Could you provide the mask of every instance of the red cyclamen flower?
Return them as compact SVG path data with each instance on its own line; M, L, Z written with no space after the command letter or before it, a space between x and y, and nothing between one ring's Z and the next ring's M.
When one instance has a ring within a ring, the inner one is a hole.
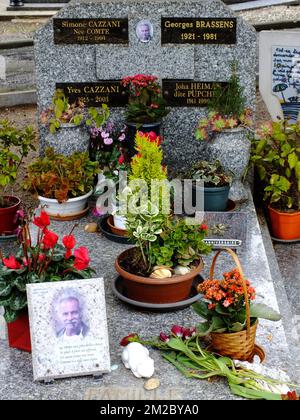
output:
M17 270L22 268L22 265L18 262L14 256L10 256L8 259L4 258L3 257L3 261L2 259L4 265L8 268L12 269Z
M33 222L33 224L42 229L43 229L50 225L50 219L47 213L43 211L41 211L39 218L38 216L34 217Z
M51 231L47 230L44 234L42 241L43 245L44 245L44 249L53 249L57 243L58 239L59 238L57 234Z
M72 255L72 250L75 246L76 245L76 241L73 235L66 235L68 236L64 236L62 241L64 246L65 246L67 250L65 256L66 259L70 258Z
M87 248L83 247L80 247L74 251L75 260L74 263L74 268L78 270L82 270L86 269L89 265L90 261Z

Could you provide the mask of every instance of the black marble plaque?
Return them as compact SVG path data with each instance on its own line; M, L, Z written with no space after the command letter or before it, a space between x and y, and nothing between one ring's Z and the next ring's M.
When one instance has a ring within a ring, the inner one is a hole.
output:
M65 83L56 83L56 88L63 90L70 103L73 103L79 99L85 103L87 107L99 107L103 104L106 104L110 107L124 107L128 102L128 96L124 89L121 85L119 80L101 80L97 82Z
M162 44L170 43L175 44L236 44L236 33L237 23L236 18L177 18L161 17L161 40Z
M128 18L96 18L74 19L53 18L54 40L55 44L114 44L128 44Z
M162 82L163 95L168 105L172 107L204 107L208 105L209 100L213 97L216 87L221 85L225 87L227 84L227 82L208 82L189 80L176 80L164 79Z

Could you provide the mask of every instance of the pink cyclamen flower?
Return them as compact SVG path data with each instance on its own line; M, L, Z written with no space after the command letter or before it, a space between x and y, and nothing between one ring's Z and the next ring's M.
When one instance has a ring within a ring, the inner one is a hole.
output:
M174 336L181 337L183 336L183 328L177 325L174 325L171 330L171 331Z
M164 333L162 331L159 336L159 339L163 342L167 343L170 339L171 338Z
M105 138L104 137L103 141L105 145L111 145L113 143L113 139L109 137Z
M119 136L118 140L121 141L125 140L125 136L126 138L125 133L123 133Z

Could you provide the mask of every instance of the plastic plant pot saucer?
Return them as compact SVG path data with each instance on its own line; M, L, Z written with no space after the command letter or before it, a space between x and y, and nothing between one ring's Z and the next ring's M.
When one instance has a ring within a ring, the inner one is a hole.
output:
M99 228L102 234L108 239L114 242L122 244L134 244L134 242L131 242L129 238L125 236L121 236L116 234L112 232L111 231L107 222L110 215L107 215L102 217L98 223Z
M271 239L276 242L280 243L284 243L288 244L288 243L292 244L295 243L300 242L300 238L296 239L286 240L281 239L271 236Z
M161 312L170 312L184 309L188 307L199 300L202 295L203 294L197 293L196 288L198 284L203 282L204 280L202 276L198 275L194 281L191 293L189 298L179 302L163 304L147 303L142 302L130 299L126 296L126 290L124 290L123 280L121 276L119 276L112 281L112 289L114 294L122 301L140 310L146 311Z

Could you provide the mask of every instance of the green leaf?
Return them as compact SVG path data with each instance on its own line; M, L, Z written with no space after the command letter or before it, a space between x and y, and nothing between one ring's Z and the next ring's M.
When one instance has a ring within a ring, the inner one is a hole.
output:
M289 153L288 159L289 165L291 169L294 169L296 165L298 162L298 158L295 152L294 152L290 154Z
M19 276L15 278L13 282L13 285L16 286L17 289L22 292L26 292L26 282L24 277L20 276Z
M13 310L17 311L22 309L26 307L27 305L27 299L25 294L20 292L15 292L11 299L10 308Z
M175 350L178 350L184 352L186 351L186 347L185 345L180 338L172 337L167 343L169 347Z
M198 301L198 302L192 305L192 307L193 311L197 313L199 315L205 319L208 319L210 312L207 307L207 305L206 303L202 301Z
M208 321L209 322L204 322L197 325L197 332L199 335L200 336L205 336L209 334L213 331L213 325L212 323Z
M300 180L300 161L298 161L295 167L295 171L297 179Z
M12 285L11 284L4 281L0 281L0 297L5 297L9 295L12 289Z
M12 298L11 294L10 296L6 297L0 297L0 306L8 307L10 305Z
M235 332L239 332L243 330L244 329L244 325L238 322L234 323L230 329L230 331Z
M17 320L18 316L18 312L8 307L5 308L4 318L7 323L13 322Z
M250 308L250 316L254 318L260 318L269 320L274 321L278 321L281 319L281 315L279 313L268 306L264 304L260 303L256 304L252 304Z

